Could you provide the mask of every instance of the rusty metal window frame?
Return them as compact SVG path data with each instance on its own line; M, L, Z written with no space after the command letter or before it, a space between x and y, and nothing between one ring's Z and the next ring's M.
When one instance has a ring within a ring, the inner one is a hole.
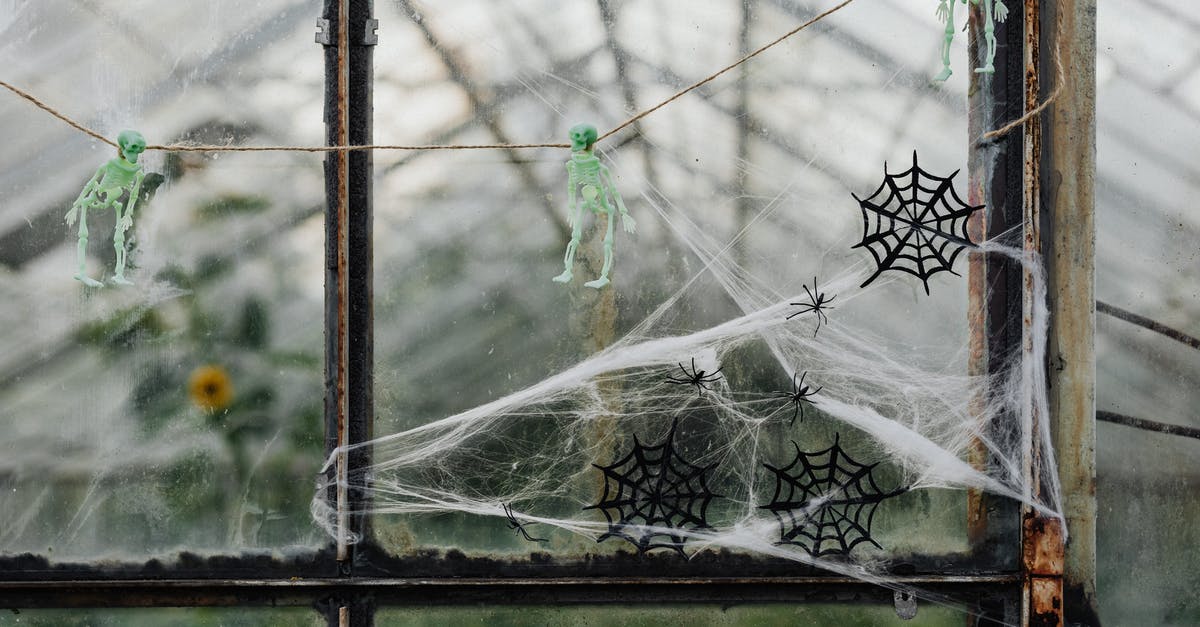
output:
M309 605L324 613L332 625L371 625L377 606L447 604L634 603L893 602L893 590L839 576L795 575L796 566L746 569L735 576L722 575L729 567L683 573L632 562L600 573L535 575L537 570L499 562L479 565L446 560L435 570L396 577L406 566L368 541L350 545L343 536L324 548L285 560L243 555L211 557L183 556L178 564L64 564L51 567L42 555L0 559L0 606L22 608ZM1025 1L1001 31L995 80L973 75L970 93L971 195L989 206L987 233L1023 224L1028 244L1052 258L1057 246L1078 246L1091 226L1090 177L1094 167L1094 138L1072 136L1090 123L1093 106L1086 84L1094 69L1094 0ZM370 440L373 422L372 213L372 156L370 151L331 152L326 160L326 450ZM1028 624L1053 599L1061 625L1064 589L1068 610L1082 616L1094 597L1094 531L1088 568L1088 537L1065 553L1060 539L1026 511L1024 525L1017 504L974 494L969 497L968 532L975 555L1011 557L1011 570L897 573L893 581L968 603L979 617ZM333 145L372 143L372 54L376 39L372 0L324 0L317 40L325 47L327 141ZM1021 270L999 259L976 259L970 266L974 367L987 371L987 354L1001 354L1020 343L1023 312L1028 303ZM1076 71L1080 85L1070 85L1044 118L993 142L978 142L981 133L1032 108L1051 91L1054 62L1038 51L1053 49ZM1067 338L1052 336L1052 358L1070 354L1072 364L1051 377L1075 386L1091 384L1085 367L1091 348L1090 326ZM365 493L331 488L328 499L341 513L345 531L371 538ZM1087 321L1078 299L1092 297L1087 285L1051 305L1057 320ZM1091 275L1089 247L1084 269L1048 262L1052 290L1064 280ZM358 449L329 471L344 475L369 464L369 449ZM1086 449L1087 427L1077 415L1087 407L1066 407L1076 416L1065 426L1058 416L1047 417L1085 440L1070 452ZM1085 488L1092 468L1086 459L1067 476L1067 489ZM1094 500L1090 509L1068 510L1068 522L1094 529ZM970 51L981 53L977 9L972 9ZM1064 196L1062 167L1080 168L1074 187ZM1074 203L1070 219L1085 222L1066 229L1064 203ZM1064 101L1078 109L1058 115ZM1063 400L1051 398L1054 409L1063 411ZM1063 23L1056 31L1041 25Z

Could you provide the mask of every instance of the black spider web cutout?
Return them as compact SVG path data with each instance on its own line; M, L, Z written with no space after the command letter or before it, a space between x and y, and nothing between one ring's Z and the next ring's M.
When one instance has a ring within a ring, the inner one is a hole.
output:
M605 479L604 491L598 503L583 509L600 509L608 521L609 529L596 540L600 542L612 537L622 538L638 547L639 554L657 548L670 548L684 555L683 547L687 539L686 535L652 530L645 527L658 527L692 531L711 528L706 521L707 508L711 500L720 497L710 490L706 482L706 473L716 467L716 463L703 467L694 465L683 459L674 448L674 439L678 423L676 419L662 443L652 446L643 446L634 435L633 449L621 459L607 466L592 465L603 472Z
M894 175L889 173L885 161L883 182L869 198L863 199L851 194L859 202L864 224L862 241L851 248L865 247L875 259L877 270L859 287L865 287L886 270L895 270L907 273L922 279L926 293L930 293L929 278L939 272L947 271L958 276L952 265L963 249L977 247L967 234L967 222L972 213L984 207L965 204L954 190L953 181L958 169L947 177L938 177L920 168L914 150L912 168Z
M882 548L871 536L871 528L876 507L884 500L906 492L907 488L886 492L877 485L872 473L877 463L864 465L849 457L839 444L839 436L835 433L834 444L829 448L811 453L802 452L795 442L796 458L788 465L781 468L763 463L776 477L775 491L770 503L759 507L773 512L780 524L780 544L798 545L812 556L848 555L853 548L863 542L869 542L877 547Z

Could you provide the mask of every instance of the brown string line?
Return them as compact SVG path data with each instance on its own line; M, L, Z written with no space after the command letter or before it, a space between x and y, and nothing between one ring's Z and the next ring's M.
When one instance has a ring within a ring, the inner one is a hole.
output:
M569 143L523 143L519 144L465 144L443 145L348 145L326 146L243 146L187 144L147 145L146 150L185 152L325 152L367 150L404 150L408 151L546 148L571 148ZM633 116L597 138L597 142L605 139L746 62L846 6L855 0L845 0L839 4L746 55L726 67L678 92L660 103ZM116 143L97 132L84 126L28 93L0 79L0 85L78 130L115 148Z
M455 150L478 149L529 148L569 148L571 144L561 143L543 143L541 144L475 144L453 145L359 145L337 146L242 146L187 144L147 145L145 150L155 150L181 152L326 152L362 150ZM97 132L84 126L27 92L1 79L0 85L83 133L114 148L118 148L117 143Z
M166 150L178 153L334 153L341 150L482 150L536 148L571 148L569 143L531 143L527 144L423 144L301 145L264 145L256 147L216 144L146 144L146 150ZM690 85L663 101L635 115L597 138L595 142L600 142L706 84L783 42L799 32L839 11L855 0L846 0L758 48L729 65ZM1055 45L1056 86L1042 103L999 129L983 133L983 141L1002 137L1038 115L1055 102L1062 92L1066 76L1062 63L1062 16L1057 19L1057 35ZM116 148L116 143L55 109L28 92L0 79L0 85L80 132Z
M0 84L14 93L69 125L77 130L113 147L118 148L117 144L103 135L80 124L41 101L32 95L5 81L0 80Z
M542 144L464 144L442 145L346 145L324 146L242 146L187 144L147 145L145 150L157 150L177 152L326 152L369 150L399 150L408 151L453 150L515 149L526 148L571 148L569 143L544 143Z

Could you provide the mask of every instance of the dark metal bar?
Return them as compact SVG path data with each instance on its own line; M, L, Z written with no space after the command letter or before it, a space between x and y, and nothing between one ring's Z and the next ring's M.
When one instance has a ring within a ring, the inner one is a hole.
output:
M1200 439L1200 429L1193 427L1165 423L1138 418L1113 412L1097 410L1096 419L1098 420L1140 429L1158 432L1166 434Z
M1021 114L1025 91L1023 55L1025 15L1015 9L995 35L998 41L994 75L978 74L972 70L980 65L986 47L981 20L982 9L977 7L969 13L968 58L960 60L960 71L968 74L968 204L985 206L985 210L974 215L967 227L975 241L993 240L1022 226L1025 183L1025 139L1021 133L1013 133L989 145L981 146L975 140L986 131ZM968 323L970 331L969 373L974 376L998 375L1007 366L1011 356L1020 352L1025 329L1022 322L1023 274L1020 265L1002 254L971 254L968 260ZM988 566L1017 569L1019 564L1020 513L1018 504L1013 500L974 490L968 492L967 524L972 551ZM1002 445L1005 450L1021 450L1028 447L1011 427L1020 417L1011 412L990 425L987 438ZM1003 463L979 441L969 451L969 463L983 471ZM980 410L987 402L981 397L974 402Z
M349 443L347 422L349 415L348 401L349 313L349 152L340 151L330 156L336 160L337 190L335 247L336 251L337 316L336 323L337 334L336 389L337 402L336 423L337 445L343 452L337 456L336 467L337 560L346 568L350 559L349 546L348 496L349 472L345 451ZM338 145L349 145L349 0L338 0L336 23L336 136Z
M349 184L348 355L347 437L350 444L358 444L372 440L374 427L373 325L373 153L369 151L350 152L348 167ZM349 109L349 143L353 145L373 144L373 53L376 40L373 0L349 0L349 22L351 26L348 75L350 96ZM370 538L369 497L358 477L370 464L372 451L369 447L356 447L348 453L348 471L355 476L348 494L350 533L359 538ZM354 625L362 624L357 617L351 620ZM362 608L351 610L361 613Z
M1187 334L1162 324L1154 320L1104 302L1096 300L1096 311L1107 315L1156 332L1169 338L1195 349L1200 350L1200 339Z
M687 602L706 603L758 603L811 601L864 602L891 602L892 589L846 577L711 578L525 579L381 579L344 577L325 579L141 580L108 581L0 582L0 606L14 609L92 607L232 606L317 606L333 619L343 607L348 607L352 625L362 624L357 617L369 616L375 605L551 604L610 604ZM1016 594L1020 580L1019 574L984 574L972 576L889 577L889 585L918 589L925 593L956 602Z
M326 453L332 453L341 444L339 417L340 411L339 368L342 358L340 351L340 323L341 318L340 281L338 264L339 234L342 229L338 214L340 187L340 174L337 153L328 153L324 162L326 206L325 213L325 378L324 418L326 432ZM325 74L324 115L326 127L326 144L333 145L340 144L338 79L338 51L336 45L337 30L335 24L338 19L340 0L325 0L316 40L324 45L325 59ZM336 508L339 501L337 486L338 470L332 467L326 479L331 483L326 497L332 508Z
M326 451L331 453L346 445L345 421L346 377L347 283L346 236L348 212L347 152L330 152L325 159L326 208L325 323L325 405ZM343 72L347 61L342 45L346 39L346 20L343 13L344 0L326 0L323 13L323 32L318 35L325 47L325 106L326 140L329 145L348 145L347 94ZM346 565L349 555L345 536L346 522L343 515L347 508L345 455L339 455L328 476L331 486L328 496L332 508L335 512L338 535L336 539L337 561Z
M1064 622L1063 604L1064 588L1064 533L1062 521L1026 506L1022 526L1022 568L1025 574L1022 599L1022 623L1028 625L1061 626ZM1054 236L1054 226L1059 217L1054 203L1045 201L1041 192L1047 183L1043 158L1043 129L1039 123L1029 123L1020 128L1024 138L1024 177L1022 246L1024 251L1052 258L1060 245ZM1025 112L1037 107L1046 92L1046 76L1053 77L1053 73L1043 73L1043 33L1047 22L1039 0L1025 0L1022 7L1025 19L1023 34L1023 56L1025 88L1022 100ZM1042 455L1037 435L1044 425L1054 429L1065 419L1058 406L1045 413L1036 405L1025 409L1033 412L1030 431L1022 435L1027 445L1034 445L1025 462L1026 480L1031 483L1034 499L1046 495L1043 479L1056 471ZM1023 348L1024 359L1033 359L1041 347L1033 344L1032 323L1037 307L1033 272L1025 271L1023 275L1026 294L1022 309L1026 338ZM1047 343L1080 346L1068 329L1053 329ZM1060 302L1046 303L1051 310L1060 308ZM1070 308L1070 298L1064 302Z
M360 593L352 590L348 590L342 586L328 588L328 592L311 604L326 618L328 627L370 627L374 626L375 604L372 595ZM271 605L288 605L285 603L277 603L272 599Z
M326 190L326 391L325 406L327 451L332 452L370 439L373 420L373 345L372 154L368 151L342 151L328 154L325 164ZM332 145L372 144L372 52L375 39L372 0L326 0L323 15L324 32L317 36L325 44L326 84L325 95L326 141ZM353 555L350 537L364 537L367 531L365 492L350 488L349 476L369 463L370 451L364 447L337 456L329 478L332 482L328 497L337 517L337 560L344 575L349 573Z

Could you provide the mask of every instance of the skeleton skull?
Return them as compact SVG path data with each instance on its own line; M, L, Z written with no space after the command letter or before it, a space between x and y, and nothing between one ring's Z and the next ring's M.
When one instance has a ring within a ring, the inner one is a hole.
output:
M573 126L568 133L571 141L571 150L576 152L589 149L597 139L598 135L598 131L594 126L584 123Z
M125 159L131 163L136 163L140 154L145 151L146 145L146 141L142 135L136 131L127 130L121 132L118 137L118 143L121 154Z

